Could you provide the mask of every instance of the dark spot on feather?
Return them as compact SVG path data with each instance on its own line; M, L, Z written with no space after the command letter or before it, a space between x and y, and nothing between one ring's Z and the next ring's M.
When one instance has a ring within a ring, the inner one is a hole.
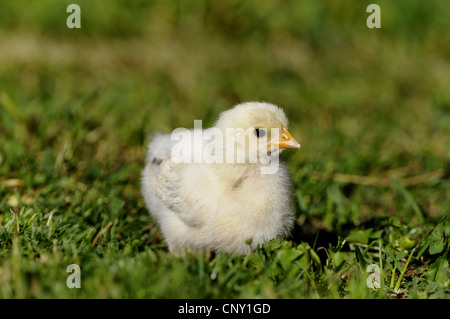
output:
M244 180L245 178L243 177L245 176L241 177L237 180L236 181L233 185L232 187L232 191L233 191L239 188Z
M156 165L160 165L162 161L161 159L155 157L153 158L151 163Z

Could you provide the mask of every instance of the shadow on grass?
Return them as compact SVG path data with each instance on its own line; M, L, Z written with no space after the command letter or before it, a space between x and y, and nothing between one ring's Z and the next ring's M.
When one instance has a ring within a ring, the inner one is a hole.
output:
M293 231L291 235L288 239L297 244L304 242L308 243L316 252L320 258L322 263L324 264L328 257L326 251L318 248L323 247L327 249L330 247L337 247L340 241L341 241L349 235L351 231L357 229L364 230L372 228L376 231L379 230L389 224L389 216L383 217L374 217L364 221L356 225L350 222L334 227L332 229L324 227L321 223L317 223L314 219L309 218L301 225L296 223ZM351 251L348 243L345 243L341 250L344 251Z

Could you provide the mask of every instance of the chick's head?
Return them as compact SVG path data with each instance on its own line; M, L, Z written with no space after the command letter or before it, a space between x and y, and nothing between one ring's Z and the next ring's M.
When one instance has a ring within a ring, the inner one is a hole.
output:
M286 148L300 148L300 145L290 133L287 129L288 125L288 121L282 109L270 103L252 102L248 102L237 105L233 108L222 113L217 121L215 126L224 132L225 140L225 145L233 145L237 152L236 157L239 162L251 162L256 159L256 163L262 157L272 156L276 155ZM231 139L233 144L229 143Z

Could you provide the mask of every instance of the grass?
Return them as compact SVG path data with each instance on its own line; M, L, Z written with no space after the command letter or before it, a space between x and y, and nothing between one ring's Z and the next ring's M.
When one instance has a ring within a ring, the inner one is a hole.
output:
M381 29L368 29L365 24L367 2L352 3L311 1L262 2L244 1L167 1L122 3L114 0L106 7L87 1L77 1L82 11L82 29L72 30L65 26L67 2L46 0L30 4L23 1L5 2L0 9L0 230L0 298L450 298L449 238L450 234L449 205L450 67L450 9L439 1L378 1L382 15ZM250 100L264 100L283 106L290 120L290 132L302 143L301 151L285 153L294 185L294 206L297 222L292 238L272 241L248 256L238 257L208 253L171 256L156 225L147 212L140 194L140 175L150 134L155 131L169 132L176 127L192 127L194 119L204 119L204 126L212 125L219 113L235 104ZM68 289L66 268L73 263L81 266L81 289ZM379 289L367 287L367 267L372 264L380 267Z

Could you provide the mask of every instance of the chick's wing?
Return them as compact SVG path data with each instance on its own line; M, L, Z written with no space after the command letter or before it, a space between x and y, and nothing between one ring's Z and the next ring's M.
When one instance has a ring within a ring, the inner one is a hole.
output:
M176 213L181 220L188 225L193 227L200 226L204 223L206 219L207 207L205 207L200 198L196 197L196 189L195 180L187 177L192 173L188 170L193 168L188 165L174 163L171 159L166 159L161 163L159 173L156 180L155 190L157 195L169 209Z

